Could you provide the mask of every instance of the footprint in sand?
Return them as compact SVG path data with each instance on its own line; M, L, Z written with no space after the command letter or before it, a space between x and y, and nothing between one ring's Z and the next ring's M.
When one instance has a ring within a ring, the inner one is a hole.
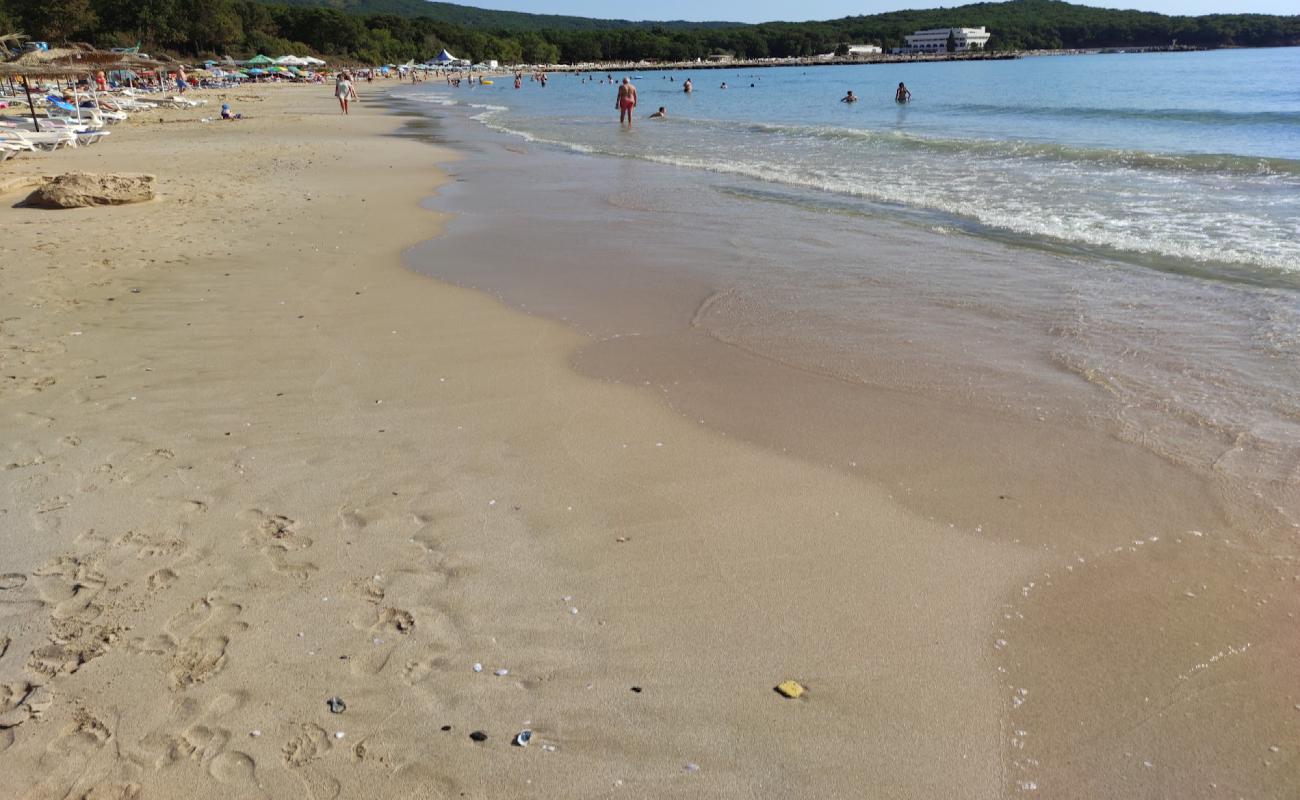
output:
M255 527L245 535L245 540L256 547L266 557L275 573L289 576L304 581L319 568L309 561L291 559L291 554L310 548L313 543L312 539L297 532L297 522L287 517L254 509L247 513L253 518Z
M65 756L76 754L88 755L102 747L113 736L108 727L99 719L85 709L77 709L72 720L47 747L49 752Z
M300 725L298 730L292 738L282 747L282 758L285 765L294 768L305 766L324 755L331 747L330 735L323 729L315 724L305 723Z
M408 634L415 628L415 618L410 612L403 609L389 607L380 609L377 614L376 619L369 629L372 634Z
M134 640L131 647L138 652L170 656L166 672L170 687L174 690L182 690L205 681L222 670L226 662L228 646L233 636L247 629L248 624L237 619L243 607L211 594L177 614L167 623L164 634L149 640Z
M87 625L75 622L56 623L53 630L51 643L32 650L26 665L27 669L34 674L50 678L66 673L71 675L88 662L107 653L120 635L122 629L109 625Z
M106 653L119 636L121 629L114 624L96 624L104 609L95 601L107 582L94 564L71 556L59 556L33 572L35 586L43 603L49 608L52 629L49 643L31 651L26 667L33 673L47 677L76 672L85 663Z
M210 775L219 781L226 784L241 784L256 785L256 764L253 758L246 754L238 751L226 751L216 756L209 762L208 769Z
M32 573L42 601L53 607L51 618L58 620L73 620L89 622L101 615L103 608L93 602L105 585L105 577L98 570L95 564L73 556L59 556L40 567Z
M441 658L427 657L408 661L403 672L403 680L409 685L414 685L422 682L430 677L436 669L446 668L446 660Z
M171 569L167 568L161 568L150 573L147 579L147 588L150 593L158 593L164 591L169 588L174 584L178 577L177 573Z
M227 717L244 706L247 697L243 693L220 694L203 707L191 697L182 697L174 703L168 719L163 725L140 740L131 758L143 764L152 764L154 769L160 769L181 761L195 760L208 767L211 775L223 779L215 773L219 772L237 781L242 771L239 758L225 760L222 767L214 769L214 762L227 752L226 748L232 737L230 729L222 724Z
M349 583L348 589L351 593L368 603L376 605L382 601L385 595L385 589L376 577L356 579Z
M183 539L172 537L159 534L148 534L132 530L128 532L113 542L114 546L134 549L136 557L141 560L145 560L174 557L189 549Z
M53 695L49 690L42 686L23 681L0 685L0 730L12 729L30 720L37 719L52 705Z
M205 681L224 667L230 636L247 629L248 625L237 618L242 609L239 605L214 598L206 598L172 619L168 626L177 645L168 673L168 679L173 688L181 689Z
M142 796L142 787L138 784L133 782L123 783L114 782L105 784L98 784L83 796L83 800L139 800Z
M28 585L28 577L20 573L7 573L0 576L0 621L10 618L28 619L46 606L40 599L34 587Z

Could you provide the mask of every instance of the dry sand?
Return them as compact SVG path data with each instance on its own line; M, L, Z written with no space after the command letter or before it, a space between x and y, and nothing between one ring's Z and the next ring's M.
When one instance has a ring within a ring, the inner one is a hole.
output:
M206 110L170 113L167 124L128 125L103 145L6 163L7 175L72 170L154 172L160 197L151 204L57 211L17 208L12 192L0 208L0 574L0 794L18 797L997 797L1017 788L1012 712L1025 698L1001 672L998 640L1009 602L1042 564L1040 553L919 518L864 481L723 437L675 414L648 393L580 377L569 366L579 334L404 270L402 248L437 234L438 218L417 204L438 186L441 151L415 139L387 136L400 122L368 104L341 118L326 87L240 91L237 123L197 123ZM791 677L810 689L799 701L780 698L772 686ZM525 727L536 733L526 749L509 743Z

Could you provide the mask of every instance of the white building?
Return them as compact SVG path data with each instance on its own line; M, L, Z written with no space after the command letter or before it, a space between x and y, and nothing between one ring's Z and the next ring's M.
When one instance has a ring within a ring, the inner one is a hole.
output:
M855 57L866 56L876 54L880 54L883 52L880 46L868 44L859 44L855 45L848 45L848 57Z
M991 36L984 26L977 28L944 28L921 30L905 37L906 46L897 51L903 53L920 53L941 54L949 52L947 46L950 35L954 38L956 47L953 52L961 52L984 49Z

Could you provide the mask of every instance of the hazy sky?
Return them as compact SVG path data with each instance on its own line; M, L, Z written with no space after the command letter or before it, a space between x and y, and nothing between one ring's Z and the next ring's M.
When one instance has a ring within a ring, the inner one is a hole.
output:
M466 5L538 13L555 13L599 18L717 20L748 22L779 20L797 21L815 19L828 19L902 9L961 5L963 0L940 2L885 0L757 0L718 0L702 3L697 0L663 0L645 5L623 4L593 0L453 0ZM1300 14L1300 0L1116 0L1112 2L1090 2L1085 4L1106 7L1133 8L1169 14L1240 13L1253 12L1279 14Z

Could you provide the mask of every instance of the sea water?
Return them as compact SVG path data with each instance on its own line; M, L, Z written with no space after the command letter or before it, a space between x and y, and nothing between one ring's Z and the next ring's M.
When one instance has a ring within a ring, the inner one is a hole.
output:
M435 275L496 292L513 304L570 321L604 341L688 329L749 354L847 384L928 394L1040 421L1080 420L1206 475L1277 513L1283 530L1295 524L1300 477L1300 81L1300 48L1267 50L1042 57L1007 61L633 72L641 103L633 129L619 127L609 73L553 74L545 88L533 81L454 88L433 80L402 95L437 118L443 134L468 155L451 170L466 180L446 195L445 207L459 214L442 249L418 259ZM900 80L914 93L906 106L892 102ZM666 120L645 118L662 105ZM849 89L862 100L839 103Z
M1171 264L1184 260L1245 275L1300 271L1300 79L1300 48L1214 52L1043 57L1013 61L662 72L637 75L641 116L663 105L669 114L651 138L618 136L607 72L585 77L553 75L544 91L514 90L508 79L460 93L460 99L493 106L477 116L489 126L590 153L652 160L756 178L773 184L814 188L835 195L941 212L987 230L1037 238L1066 247L1095 248ZM914 97L906 106L891 102L898 82L906 82ZM851 90L862 100L852 104L836 102ZM696 90L688 95L681 88L692 77Z

